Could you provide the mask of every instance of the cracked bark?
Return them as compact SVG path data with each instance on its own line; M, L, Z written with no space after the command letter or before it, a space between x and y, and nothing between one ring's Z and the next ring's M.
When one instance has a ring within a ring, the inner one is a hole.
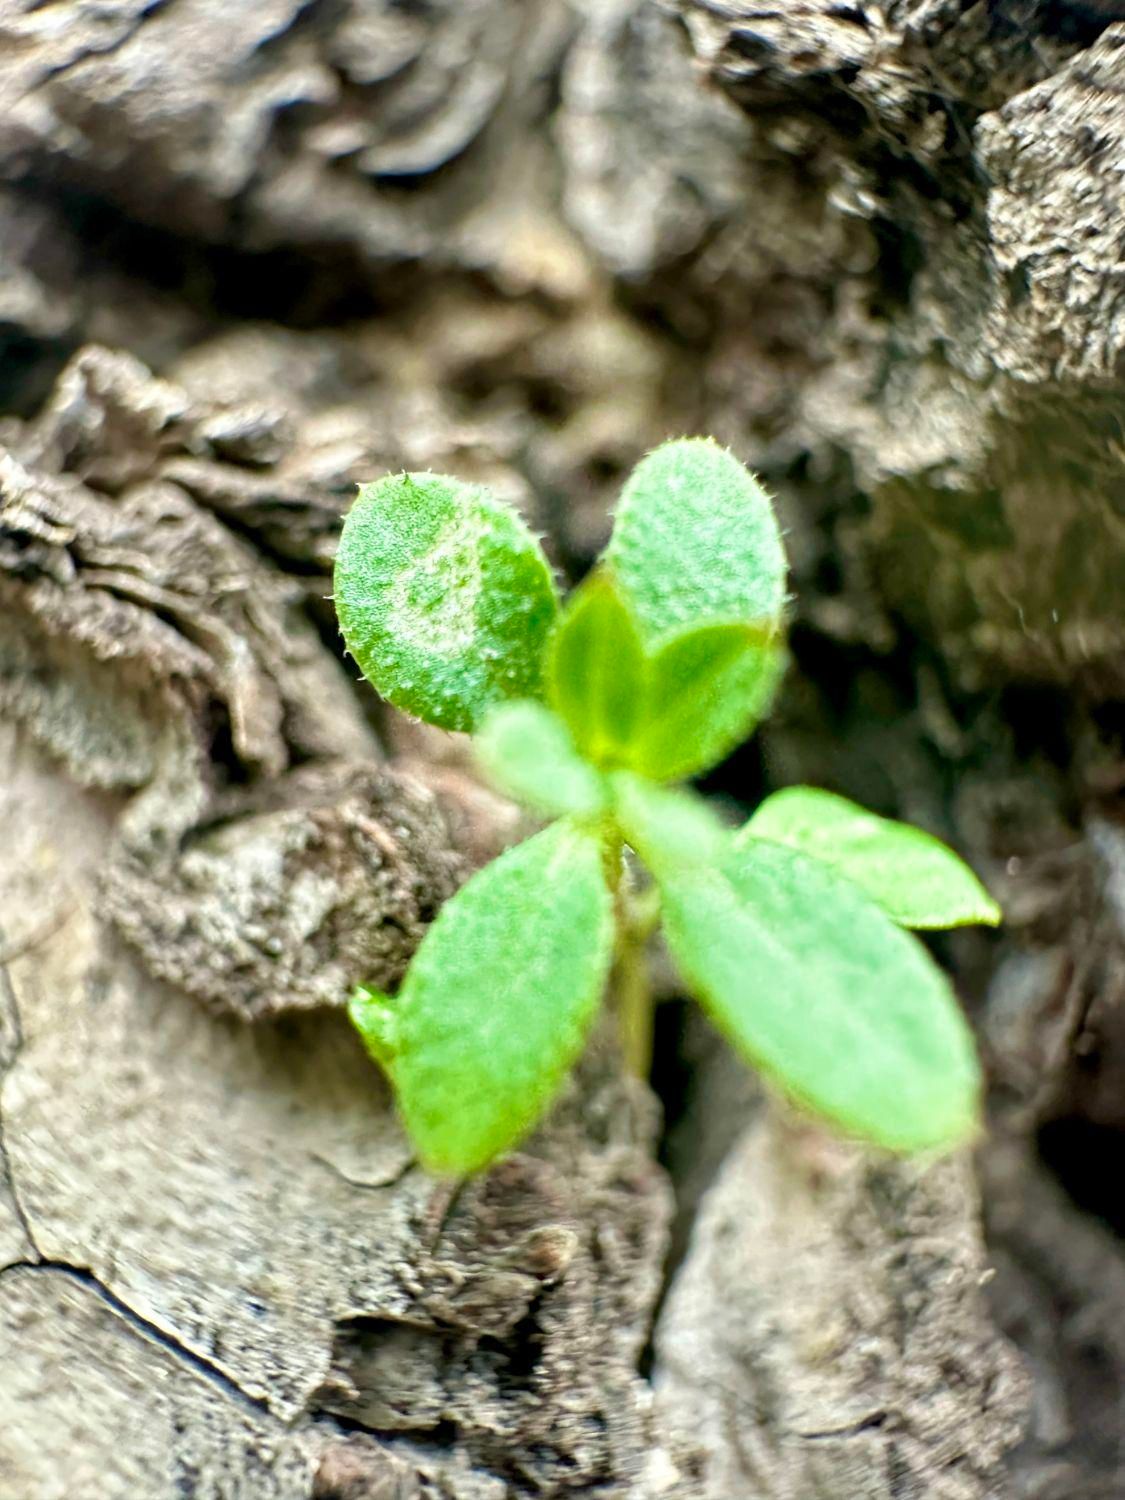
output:
M351 1497L566 1495L1094 1500L1120 1493L1125 1301L1120 1248L1121 984L1121 268L1115 189L1122 158L1122 6L1052 0L743 3L739 0L466 0L408 9L385 0L101 5L0 7L0 1048L0 1498ZM563 570L579 572L600 541L619 472L666 432L714 430L765 474L784 510L794 571L796 673L762 746L723 769L715 789L744 801L774 782L815 780L951 837L994 882L1010 916L1000 943L963 934L941 949L975 1015L995 1083L994 1133L976 1163L897 1167L860 1158L782 1120L698 1027L663 1022L669 1161L679 1194L671 1277L651 1343L671 1214L650 1109L600 1046L532 1146L458 1195L425 1180L334 1006L358 976L393 985L438 902L519 829L510 810L474 783L458 742L384 716L343 671L324 594L339 519L355 481L387 468L432 466L494 485L543 529Z

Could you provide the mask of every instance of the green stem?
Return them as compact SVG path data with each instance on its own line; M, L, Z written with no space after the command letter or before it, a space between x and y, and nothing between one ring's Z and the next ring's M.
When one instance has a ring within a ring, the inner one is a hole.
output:
M654 1003L647 954L648 941L659 921L659 903L653 888L638 893L633 890L628 874L624 872L617 890L618 929L614 992L619 1021L622 1048L627 1067L637 1076L647 1080L651 1070L653 1041L653 1019Z

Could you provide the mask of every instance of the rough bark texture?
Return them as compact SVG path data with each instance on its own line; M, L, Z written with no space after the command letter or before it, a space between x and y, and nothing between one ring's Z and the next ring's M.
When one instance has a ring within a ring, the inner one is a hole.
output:
M0 1500L604 1495L754 1500L1109 1500L1125 1488L1125 1218L1119 1188L1125 1132L1125 845L1122 841L1125 671L1125 288L1119 185L1125 162L1125 5L1061 0L793 0L783 7L732 0L271 0L0 3ZM525 1151L455 1194L414 1167L381 1083L334 1011L357 977L394 984L440 901L519 830L511 809L475 784L459 743L387 716L344 667L326 594L338 522L356 481L391 467L430 467L485 481L522 506L571 577L597 550L619 473L664 434L713 430L768 477L789 527L797 669L763 741L712 778L713 791L744 802L772 783L812 779L934 828L969 853L1006 902L1006 933L941 944L978 1026L994 1083L993 1130L971 1163L873 1163L786 1121L676 1006L662 1020L657 1075L668 1117L658 1169L655 1109L600 1040L552 1119Z
M660 1327L658 1392L688 1430L694 1430L707 1455L705 1494L810 1497L924 1495L940 1500L972 1500L995 1491L1004 1452L1019 1438L1026 1391L1018 1363L993 1335L982 1309L984 1262L974 1229L979 1211L966 1162L918 1168L878 1165L804 1127L788 1125L766 1110L728 1155L698 1217L693 1248L670 1293Z
M335 1016L247 1024L215 1016L151 974L96 913L115 834L115 808L61 780L56 770L5 729L4 912L34 913L38 928L4 966L5 1068L2 1123L6 1178L0 1317L6 1354L0 1379L5 1495L310 1495L317 1470L339 1468L352 1431L374 1430L382 1440L350 1455L376 1493L498 1495L530 1483L554 1491L634 1474L638 1487L655 1459L646 1391L634 1371L657 1278L668 1196L647 1152L653 1117L605 1060L594 1056L541 1142L458 1192L416 1170L379 1080Z

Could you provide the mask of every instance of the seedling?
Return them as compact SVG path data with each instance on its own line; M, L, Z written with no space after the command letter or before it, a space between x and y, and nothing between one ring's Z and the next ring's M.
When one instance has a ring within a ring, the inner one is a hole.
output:
M897 1151L948 1148L972 1134L978 1116L980 1075L971 1035L947 980L909 929L999 922L999 909L969 868L933 837L814 788L790 788L767 798L741 830L728 830L696 794L667 786L718 764L767 712L784 664L785 553L769 497L731 454L707 439L666 443L642 461L625 484L610 543L595 570L562 605L539 544L513 510L479 488L432 474L400 474L363 487L346 521L336 564L335 597L346 644L369 680L389 702L436 725L475 734L481 765L498 786L552 823L478 872L437 914L395 998L361 986L349 1011L372 1056L389 1073L406 1126L424 1163L435 1171L467 1175L517 1144L541 1117L583 1049L617 957L616 997L627 1056L643 1070L652 1027L644 948L657 918L685 984L741 1054L799 1104L848 1132Z

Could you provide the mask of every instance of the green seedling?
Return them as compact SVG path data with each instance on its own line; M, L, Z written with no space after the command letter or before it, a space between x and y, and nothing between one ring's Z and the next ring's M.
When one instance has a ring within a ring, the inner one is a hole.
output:
M646 1069L652 1018L645 949L658 921L686 986L740 1053L798 1104L848 1133L897 1151L946 1149L971 1136L979 1116L980 1074L972 1037L947 980L910 929L999 922L999 908L966 864L931 836L813 788L789 788L767 798L741 830L728 829L696 793L670 786L718 764L767 713L785 663L786 554L768 495L730 454L707 439L669 442L645 458L625 484L609 545L593 574L562 604L540 546L514 511L479 488L430 474L398 474L362 488L345 524L336 565L335 599L347 646L370 681L392 704L433 724L474 733L481 766L500 788L552 823L478 872L438 913L395 997L361 986L349 1011L370 1053L387 1072L421 1160L434 1171L467 1175L516 1145L541 1117L582 1052L616 961L614 992L627 1057Z

